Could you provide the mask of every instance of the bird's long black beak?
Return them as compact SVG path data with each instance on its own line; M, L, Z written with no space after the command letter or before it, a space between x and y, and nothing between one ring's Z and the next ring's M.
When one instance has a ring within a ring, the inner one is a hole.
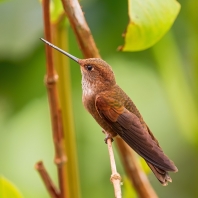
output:
M41 40L50 46L62 53L70 58L78 63L79 63L78 60L80 60L76 57L61 49L54 45L42 38L40 38Z

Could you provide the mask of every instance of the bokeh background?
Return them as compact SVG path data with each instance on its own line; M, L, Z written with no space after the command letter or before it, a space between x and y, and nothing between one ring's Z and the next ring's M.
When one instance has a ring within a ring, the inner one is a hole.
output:
M190 1L180 0L181 8L179 15L170 31L156 46L141 52L128 52L123 53L116 50L118 46L123 44L122 34L126 28L128 22L127 9L127 1L99 0L82 0L81 5L102 57L113 67L118 83L128 94L133 100L139 109L147 123L159 141L165 152L178 166L179 172L171 175L174 182L166 187L161 186L151 172L148 176L150 181L160 198L174 197L187 198L193 198L198 197L198 135L198 122L197 118L198 110L198 96L197 92L198 78L198 11L198 1ZM47 96L44 84L45 66L45 58L44 45L39 39L43 34L42 8L38 0L9 0L0 3L0 174L14 183L26 198L40 197L45 198L49 197L39 176L34 169L34 165L38 160L43 160L52 178L56 181L56 170L53 161L54 152L51 134L51 128ZM82 197L113 197L113 187L109 180L111 174L107 149L103 141L104 137L100 128L85 110L81 102L81 76L78 66L71 61L72 96L74 116ZM73 33L69 28L69 43L70 53L80 58L82 57ZM117 155L118 171L124 176L124 171Z

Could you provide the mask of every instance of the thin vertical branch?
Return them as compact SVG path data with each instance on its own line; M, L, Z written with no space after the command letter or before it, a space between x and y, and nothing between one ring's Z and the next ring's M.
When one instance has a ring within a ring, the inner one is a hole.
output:
M55 151L55 157L54 161L57 166L58 173L58 177L60 192L60 198L66 198L66 174L65 167L66 157L64 151L64 143L62 117L59 103L58 99L57 88L56 84L58 79L58 77L54 68L52 54L52 49L48 46L46 46L46 64L47 70L46 79L46 84L48 92L49 106L50 104L51 120L52 124L53 136ZM51 41L51 31L50 18L49 7L50 1L48 0L43 0L43 13L45 38L49 41Z
M115 160L112 146L112 141L109 137L107 140L108 149L109 153L110 161L111 166L112 174L110 179L113 184L114 188L114 190L115 198L120 198L122 197L121 192L121 177L119 173L117 172Z
M51 41L51 37L50 22L50 18L49 7L50 1L48 0L44 0L42 1L43 3L43 12L44 28L45 38L49 41ZM53 65L52 55L52 51L46 44L46 61L47 71L47 75L50 77L54 77L55 75L55 73Z
M100 57L100 55L97 48L93 38L90 30L87 24L80 6L78 0L62 0L62 3L66 13L77 39L80 48L85 58L96 58ZM131 149L127 148L125 142L121 139L115 142L120 142L117 145L120 152L120 156L123 162L124 167L126 172L134 186L137 192L140 196L142 198L157 198L157 196L155 192L152 188L145 174L140 168L135 157L132 153ZM138 176L138 182L135 182L135 177ZM132 167L133 165L133 170L130 174ZM126 155L125 150L128 154ZM130 152L131 154L128 153ZM139 186L138 184L139 181ZM142 184L142 189L141 187Z

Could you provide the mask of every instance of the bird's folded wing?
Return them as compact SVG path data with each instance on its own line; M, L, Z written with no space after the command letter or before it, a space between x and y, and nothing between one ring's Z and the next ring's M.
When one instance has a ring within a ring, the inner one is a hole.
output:
M173 162L169 160L167 156L163 152L161 148L158 145L152 138L148 132L143 127L138 117L134 114L126 109L121 103L121 102L111 97L106 97L103 95L98 95L96 98L95 104L99 114L103 119L105 119L115 132L135 151L147 161L156 166L167 171L176 171Z

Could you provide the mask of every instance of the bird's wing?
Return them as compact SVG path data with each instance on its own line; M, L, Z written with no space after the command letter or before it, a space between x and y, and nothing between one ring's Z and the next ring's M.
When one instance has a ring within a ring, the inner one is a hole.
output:
M139 119L136 115L129 111L122 105L120 101L108 96L108 98L103 95L97 95L95 102L96 108L100 116L108 122L108 123L117 134L135 151L147 161L159 168L169 171L176 171L175 168L174 163L168 159L168 157L164 154L162 150L158 145L152 138L150 134L144 129Z

